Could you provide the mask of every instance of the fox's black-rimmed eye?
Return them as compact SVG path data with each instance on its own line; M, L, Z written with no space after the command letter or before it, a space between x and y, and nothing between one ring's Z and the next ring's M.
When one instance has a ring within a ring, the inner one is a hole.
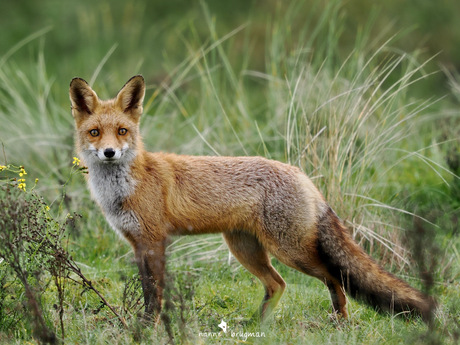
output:
M118 131L119 135L124 135L126 134L128 130L125 128L120 128Z
M99 130L95 129L90 130L90 135L94 137L99 136Z

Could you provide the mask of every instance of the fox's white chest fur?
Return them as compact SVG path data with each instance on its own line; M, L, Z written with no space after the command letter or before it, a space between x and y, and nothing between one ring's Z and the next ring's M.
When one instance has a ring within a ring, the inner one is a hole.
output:
M111 227L122 235L127 233L139 231L140 227L139 222L135 214L130 210L123 210L123 201L133 193L135 189L135 180L131 178L129 165L119 164L94 164L89 170L89 178L88 183L93 196L103 210L105 216Z

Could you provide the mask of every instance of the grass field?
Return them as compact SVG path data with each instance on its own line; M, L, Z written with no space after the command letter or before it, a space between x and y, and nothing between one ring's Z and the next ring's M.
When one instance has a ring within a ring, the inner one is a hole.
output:
M0 5L0 27L10 34L0 37L0 318L0 343L13 344L52 342L99 344L112 343L249 344L458 344L460 337L460 110L460 79L455 70L459 32L454 30L423 45L423 23L435 28L439 14L448 26L458 5L447 3L437 10L425 4L408 13L407 3L400 6L401 18L410 19L420 15L422 29L411 31L413 23L384 21L397 13L396 7L371 8L360 1L298 1L236 2L231 6L217 1L157 3L113 1L67 3L54 0L39 3ZM89 195L78 166L73 164L73 120L69 110L68 85L73 76L85 78L102 98L113 97L125 81L142 72L148 85L141 127L147 149L197 155L259 155L296 165L309 175L358 241L383 267L437 298L439 305L433 325L429 327L420 320L379 313L359 302L350 299L348 321L332 319L330 297L323 283L272 261L289 285L271 319L263 324L249 322L263 296L263 286L231 256L220 235L172 238L168 251L168 291L160 325L143 325L141 291L131 247L111 230ZM217 325L226 320L229 332L223 333Z

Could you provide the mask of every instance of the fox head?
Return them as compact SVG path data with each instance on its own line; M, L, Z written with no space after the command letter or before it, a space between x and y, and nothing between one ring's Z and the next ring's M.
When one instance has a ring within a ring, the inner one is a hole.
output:
M69 92L70 96L72 113L76 126L76 145L81 157L88 166L95 164L105 164L128 163L132 161L142 146L139 131L139 121L143 111L142 105L145 93L145 84L142 76L138 75L133 77L124 85L115 98L107 101L100 100L96 94L84 79L78 78L72 79Z

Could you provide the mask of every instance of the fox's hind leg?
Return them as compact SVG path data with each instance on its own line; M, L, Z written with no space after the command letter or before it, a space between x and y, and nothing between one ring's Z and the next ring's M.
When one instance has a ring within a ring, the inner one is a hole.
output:
M282 278L271 264L269 256L265 249L255 236L249 233L241 231L225 232L223 235L231 251L240 263L261 281L265 288L265 295L259 310L261 320L265 319L273 310L276 306L280 298L284 291L286 284Z
M298 259L293 262L295 263L285 262L288 265L306 274L314 277L322 281L327 287L330 293L333 310L336 314L341 315L345 320L348 316L347 309L347 301L344 285L332 275L330 273L326 265L322 261L320 256L314 247L309 246L302 249L301 253L304 255L298 255Z
M343 286L337 282L333 282L332 280L326 280L325 282L330 292L333 309L336 314L341 315L344 319L348 318L347 305L346 307L347 302L346 295L345 295Z

